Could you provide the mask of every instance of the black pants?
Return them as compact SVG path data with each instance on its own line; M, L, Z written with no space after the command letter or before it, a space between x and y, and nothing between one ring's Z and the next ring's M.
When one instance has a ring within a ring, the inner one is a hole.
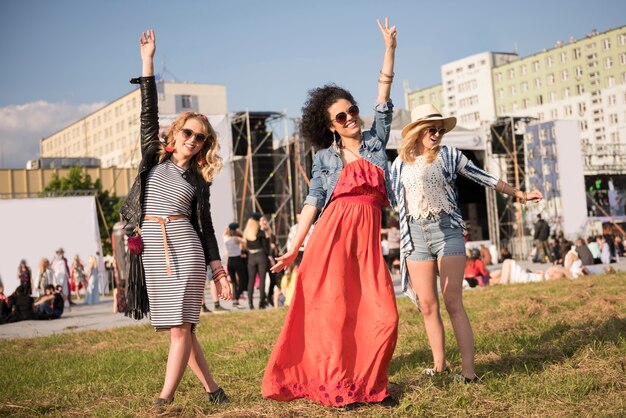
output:
M259 274L260 280L259 286L260 296L259 308L265 307L265 278L268 268L268 258L264 251L259 251L255 253L249 253L248 258L248 295L249 307L253 308L253 299L255 279L257 273Z
M284 272L285 271L277 272L279 273L274 273L270 271L269 275L270 277L270 281L269 288L267 296L267 303L272 305L273 306L274 305L273 300L274 288L275 286L279 288L280 288L280 283L282 279Z
M235 257L229 257L227 264L228 272L234 285L234 301L236 302L247 287L248 283L248 275L247 268L246 264L244 260L240 255Z

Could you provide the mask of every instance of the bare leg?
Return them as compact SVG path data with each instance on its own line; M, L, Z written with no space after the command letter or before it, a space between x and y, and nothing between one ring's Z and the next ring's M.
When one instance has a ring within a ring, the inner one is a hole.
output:
M512 266L514 262L510 259L508 259L503 261L500 280L500 284L508 284L510 281L511 272Z
M470 322L462 302L462 294L463 274L467 257L463 256L445 256L439 259L439 267L442 293L445 305L450 317L453 328L462 359L462 374L469 379L475 377L474 359L474 337Z
M434 369L438 371L442 371L446 368L445 347L445 334L439 308L439 301L436 284L437 270L437 265L435 261L408 261L407 265L412 286L418 297L420 306L420 310L424 318L425 328L433 356Z
M177 388L181 380L189 360L192 347L191 328L191 324L185 322L183 325L170 328L170 346L164 383L159 397L168 400L172 399Z
M199 343L195 334L191 333L191 351L188 364L203 385L207 392L215 392L219 387L213 378Z

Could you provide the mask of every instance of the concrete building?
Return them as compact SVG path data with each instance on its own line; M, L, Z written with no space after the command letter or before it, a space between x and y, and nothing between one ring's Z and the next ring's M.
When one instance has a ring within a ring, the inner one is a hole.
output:
M569 43L557 42L555 47L498 67L493 70L497 115L532 116L541 121L569 119L578 121L584 158L584 171L586 175L609 174L626 174L626 76L626 25L603 33L593 32L580 40L570 38Z
M102 167L120 167L127 168L136 167L140 162L139 135L140 91L136 89L46 138L42 139L40 146L41 157L93 157L101 159ZM187 83L178 83L159 81L157 85L159 96L159 113L162 120L171 120L175 115L185 111L199 112L209 116L227 116L227 107L226 87L222 85Z
M477 129L483 124L492 123L497 117L510 116L530 116L542 121L565 119L576 120L579 124L585 175L613 174L626 176L626 96L626 25L601 33L593 31L583 39L570 38L568 43L558 42L554 48L544 50L522 59L515 54L485 52L441 66L442 84L407 93L406 100L409 110L426 101L438 102L431 99L441 92L442 112L457 116L459 126L469 129Z

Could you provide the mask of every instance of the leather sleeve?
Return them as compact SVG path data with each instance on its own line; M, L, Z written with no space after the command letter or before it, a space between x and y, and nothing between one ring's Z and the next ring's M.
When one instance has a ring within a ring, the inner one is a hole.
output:
M210 188L208 184L205 184L202 191L203 205L203 209L200 215L202 218L202 231L204 243L204 247L207 253L205 255L207 263L214 260L221 260L218 244L215 235L214 227L212 221L210 199Z
M156 153L159 148L159 130L158 107L158 98L156 86L155 76L140 78L141 100L141 112L140 119L141 125L140 129L141 141L141 152L143 157L150 152Z

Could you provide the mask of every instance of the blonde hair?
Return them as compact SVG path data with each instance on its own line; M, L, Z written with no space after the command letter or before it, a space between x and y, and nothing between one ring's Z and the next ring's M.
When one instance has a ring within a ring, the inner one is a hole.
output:
M257 239L258 233L260 229L260 222L252 218L249 218L247 221L246 226L243 232L243 234L244 238L248 241L254 241Z
M162 162L172 153L167 151L166 147L174 147L175 141L174 134L182 129L185 124L188 120L193 118L203 124L207 134L207 138L204 142L200 151L192 157L191 162L192 169L203 177L205 181L209 183L213 181L214 176L219 172L223 165L221 157L217 153L220 148L216 134L207 117L199 113L191 112L185 112L178 117L171 125L165 137L165 144L162 143L159 152L159 162Z
M46 270L49 265L49 261L47 258L43 258L40 260L39 267L39 271L42 272Z
M406 162L411 163L415 162L417 147L418 149L418 143L421 139L425 130L434 126L427 124L419 124L409 131L402 141L398 149L398 154L401 159ZM425 157L427 165L431 163L437 158L441 147L439 145L435 147L426 149L423 154Z

